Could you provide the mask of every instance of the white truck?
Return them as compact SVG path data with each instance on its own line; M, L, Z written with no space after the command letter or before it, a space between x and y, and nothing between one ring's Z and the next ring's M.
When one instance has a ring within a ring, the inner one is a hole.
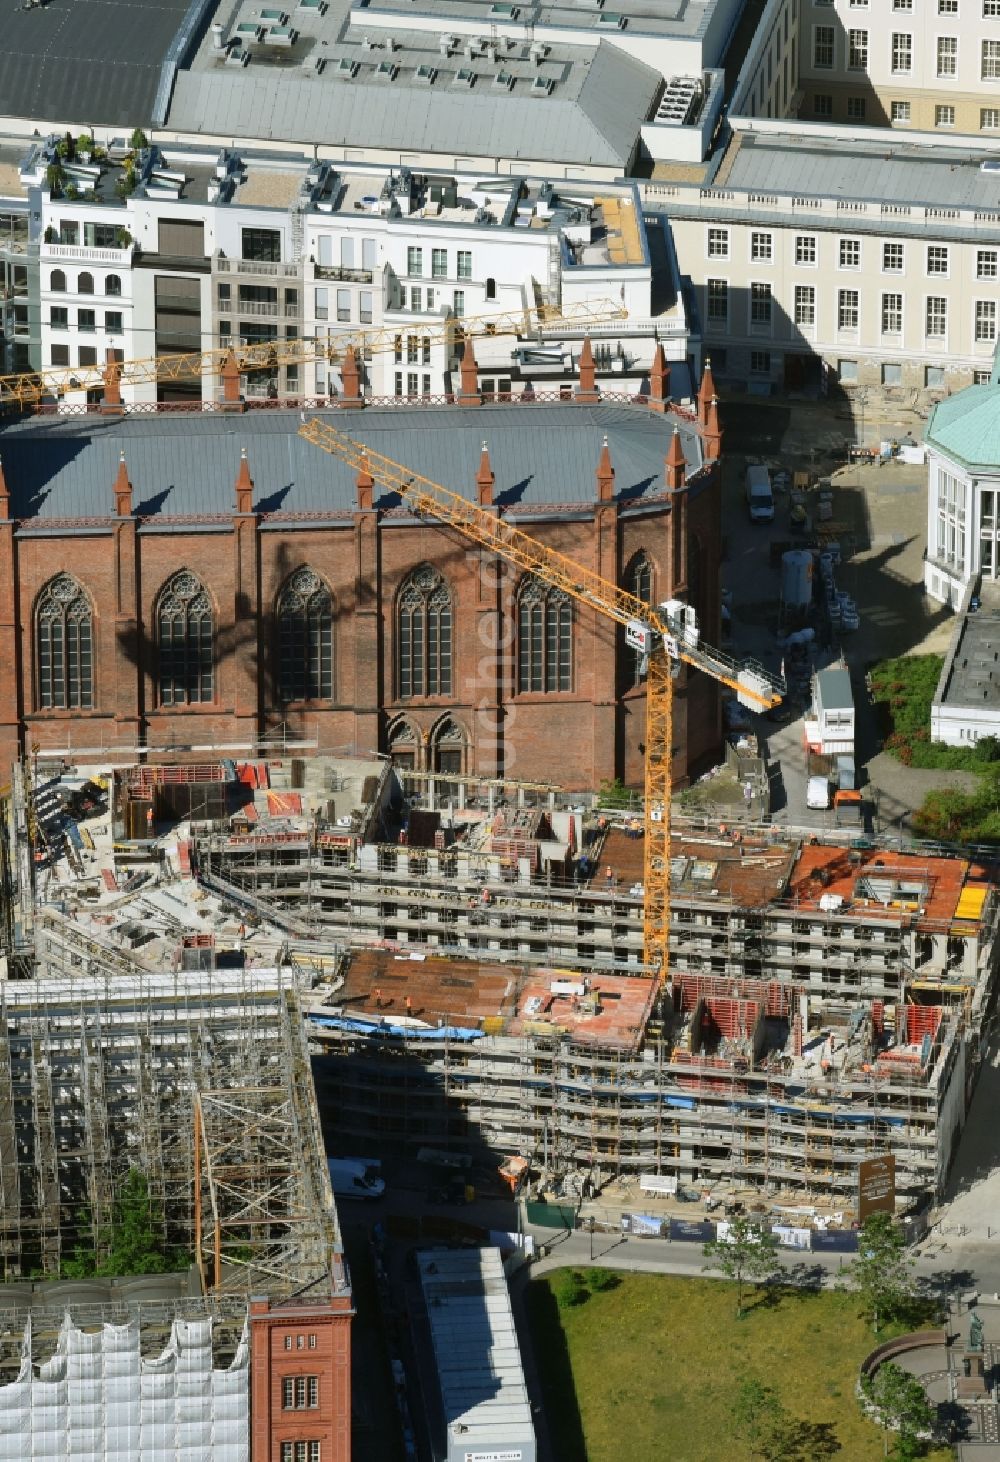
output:
M354 1158L330 1158L327 1163L334 1197L364 1200L377 1200L385 1194L385 1180L378 1175L376 1165L366 1160Z
M750 518L753 523L774 521L774 499L769 469L763 465L749 465L746 470L745 487L747 504Z

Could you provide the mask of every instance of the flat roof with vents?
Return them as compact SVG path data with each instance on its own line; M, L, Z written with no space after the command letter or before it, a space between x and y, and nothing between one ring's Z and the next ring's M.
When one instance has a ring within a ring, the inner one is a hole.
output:
M943 671L944 690L939 687L936 699L942 706L980 711L994 710L1000 718L1000 585L987 582L983 584L980 594L981 606L965 615L959 623L951 651Z

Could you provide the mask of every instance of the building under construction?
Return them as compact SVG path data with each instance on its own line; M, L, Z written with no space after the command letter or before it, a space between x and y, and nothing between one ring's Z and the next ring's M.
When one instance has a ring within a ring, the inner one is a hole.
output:
M190 931L240 947L240 958L288 962L313 975L304 1009L339 1137L348 1148L373 1135L461 1148L474 1140L549 1167L607 1177L653 1172L683 1186L727 1190L755 1187L850 1208L861 1157L888 1150L896 1154L898 1191L907 1198L940 1193L971 1094L997 966L995 869L966 859L926 852L685 824L674 829L670 982L662 990L642 963L642 826L627 814L594 815L548 788L394 770L388 760L311 761L123 769L111 784L107 829L66 868L57 823L47 865L36 877L33 940L53 965L116 959L123 969L177 968L216 958Z
M642 965L642 830L628 817L585 817L548 791L423 778L416 803L403 809L395 776L387 766L352 826L333 831L309 815L306 792L299 827L267 825L211 832L197 842L200 873L220 892L247 898L290 930L371 948L344 961L342 986L310 1015L315 1037L333 1056L323 1069L343 1132L458 1144L474 1132L497 1151L606 1176L654 1172L700 1187L755 1187L851 1206L861 1158L888 1149L896 1155L898 1192L909 1198L940 1193L971 1096L983 1018L994 991L997 958L995 869L956 857L781 836L679 826L674 840L670 982L662 992Z
M5 858L7 979L0 983L0 1248L0 1458L85 1456L151 1462L211 1456L225 1462L350 1458L350 1289L324 1152L302 1016L301 981L290 968L216 967L210 936L163 934L158 959L129 946L125 908L82 916L94 839L79 836L87 821L45 811L19 774L5 806L5 846L34 850L28 861ZM122 1186L135 1169L144 1176L160 1252L175 1272L119 1281L99 1277L113 1247ZM283 1408L284 1387L308 1384L309 1411ZM62 844L71 826L80 845L69 860ZM57 879L60 897L46 897L45 876ZM30 877L36 884L34 902L18 883Z

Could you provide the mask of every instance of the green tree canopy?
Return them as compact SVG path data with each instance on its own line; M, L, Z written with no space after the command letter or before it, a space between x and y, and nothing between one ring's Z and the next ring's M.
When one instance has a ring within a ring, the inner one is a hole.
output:
M875 1333L886 1323L897 1317L904 1316L914 1303L915 1293L912 1276L913 1260L906 1252L904 1234L892 1215L880 1212L869 1216L860 1228L858 1254L849 1267L850 1276L862 1299L865 1312L870 1319Z
M737 1318L742 1317L744 1288L748 1282L762 1282L770 1277L776 1270L777 1241L771 1232L744 1216L739 1216L730 1221L726 1235L704 1244L703 1253L708 1262L704 1267L719 1270L737 1285Z

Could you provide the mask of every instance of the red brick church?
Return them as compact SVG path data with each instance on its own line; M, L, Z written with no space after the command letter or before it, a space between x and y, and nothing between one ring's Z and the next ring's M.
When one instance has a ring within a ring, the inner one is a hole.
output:
M297 409L133 414L110 399L84 416L38 415L10 421L0 432L0 758L35 749L90 758L142 748L243 751L269 738L307 741L334 755L387 752L407 766L591 787L606 778L642 781L645 696L636 661L620 630L586 607L491 560L452 529L416 519L400 500L298 437ZM602 400L586 379L569 402L484 404L470 391L455 405L407 404L336 412L336 424L366 445L503 514L539 539L653 602L682 595L696 606L707 639L719 640L720 432L712 379L707 371L693 412L669 405L661 354L646 398L627 403ZM720 738L717 686L698 675L677 684L677 779L714 758Z

